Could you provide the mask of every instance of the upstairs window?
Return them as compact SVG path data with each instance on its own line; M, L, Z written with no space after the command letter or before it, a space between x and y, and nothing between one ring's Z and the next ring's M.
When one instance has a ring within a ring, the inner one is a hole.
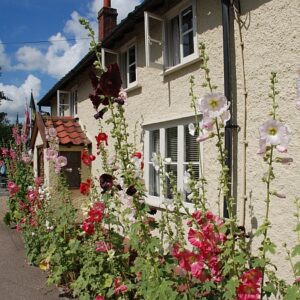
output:
M73 116L77 114L77 102L78 104L77 90L67 91L61 90L57 90L57 116Z
M116 52L108 49L102 48L102 65L106 68L113 63L118 63L119 65L122 81L122 85L124 89L129 88L137 84L137 49L136 44L131 44L128 46L123 47L120 52Z
M158 52L162 60L161 67L165 69L188 62L197 57L198 53L197 44L197 33L196 26L197 28L196 15L196 4L195 0L188 1L189 5L181 9L178 14L174 14L170 16L162 18L162 17L146 12L145 13L145 34L146 56L146 66L152 66L157 65L157 61L154 60L157 59ZM160 53L158 48L159 44L161 47Z

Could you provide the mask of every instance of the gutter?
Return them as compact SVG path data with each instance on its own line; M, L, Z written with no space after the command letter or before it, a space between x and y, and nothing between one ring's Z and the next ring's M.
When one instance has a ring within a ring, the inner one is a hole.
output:
M231 6L230 0L221 0L222 12L223 41L224 80L224 93L226 97L230 103L230 110L231 118L227 123L225 127L225 148L227 155L226 165L228 168L230 177L229 184L229 192L228 197L224 197L223 212L223 217L228 219L229 215L227 206L229 199L232 195L232 165L233 161L232 150L232 141L233 137L232 130L234 126L232 124L233 109L232 89L231 79L232 77L232 68L230 51L231 41L232 34L235 34L231 31L230 24L231 20L230 16L230 12Z

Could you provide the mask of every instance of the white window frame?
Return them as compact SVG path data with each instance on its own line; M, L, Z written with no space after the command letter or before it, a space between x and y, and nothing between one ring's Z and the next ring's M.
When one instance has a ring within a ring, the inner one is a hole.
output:
M77 115L78 113L78 106L77 108L78 102L78 93L77 89L72 89L70 93L70 115L73 116Z
M152 156L152 153L150 153L151 143L151 132L155 130L159 130L159 147L160 153L163 159L166 158L166 132L167 128L177 127L177 136L178 140L177 145L177 163L176 161L177 169L177 190L181 192L184 198L183 201L185 201L185 197L183 181L184 171L187 164L185 160L185 126L191 123L195 123L195 117L188 117L180 119L147 125L144 126L144 157L145 159L144 174L146 189L149 190L150 184L150 167L152 164L151 160ZM147 193L147 203L152 206L164 208L163 202L165 199L164 195L162 195L162 183L160 180L160 196L154 196ZM203 162L203 146L200 142L200 149L201 161ZM199 163L192 162L193 165L197 164L199 165L199 177L203 173L203 169L200 168L201 167ZM192 208L193 204L186 202L185 203L186 206Z
M116 55L116 60L119 65L119 52L115 51L105 48L101 48L101 61L103 69L106 69L106 53L107 53L111 54Z
M70 113L70 91L58 90L57 91L57 116L65 116L65 113L66 111ZM61 99L60 95L62 94L64 94L68 95L68 103L64 104L61 103ZM63 106L63 110L62 108Z
M182 65L187 64L193 61L198 58L199 54L198 48L197 29L197 11L196 0L190 0L182 3L172 9L163 17L147 12L144 13L145 31L145 47L146 67L151 67L153 63L150 61L151 53L151 43L162 43L163 45L162 55L163 61L163 66L164 70L175 68ZM180 47L180 62L173 66L169 66L170 52L172 49L167 44L166 40L170 40L169 36L167 36L171 34L166 30L166 23L169 23L171 19L176 18L174 17L179 16ZM181 13L187 8L192 5L193 17L193 28L188 30L184 33L181 32ZM152 39L149 33L149 26L150 18L153 18L162 22L162 33L163 39L160 41ZM183 51L182 36L190 31L193 30L194 52L186 57L183 56Z
M132 87L136 85L137 83L137 47L136 43L134 43L128 46L126 51L127 55L126 70L127 87L126 87L127 89ZM134 47L135 53L135 59L133 63L129 64L129 49L131 48ZM131 82L129 82L130 80L130 72L129 74L130 67L133 65L135 65L135 81Z

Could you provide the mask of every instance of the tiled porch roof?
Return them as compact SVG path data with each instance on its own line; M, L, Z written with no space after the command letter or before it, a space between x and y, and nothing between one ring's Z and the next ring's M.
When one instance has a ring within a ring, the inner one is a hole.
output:
M75 118L71 117L44 117L43 120L46 128L55 128L57 132L57 135L59 139L59 143L62 145L72 144L75 145L82 145L91 144L91 142L83 131L80 124L78 122Z

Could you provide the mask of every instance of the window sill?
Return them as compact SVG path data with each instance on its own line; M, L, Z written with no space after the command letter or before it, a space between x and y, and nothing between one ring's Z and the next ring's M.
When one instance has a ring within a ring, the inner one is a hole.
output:
M145 202L150 206L156 208L160 210L167 210L167 209L172 212L173 210L174 212L174 207L172 204L166 205L164 202L164 198L148 195L147 194ZM186 209L188 209L190 214L192 214L195 210L195 208L193 204L192 203L184 202L183 205L184 205ZM186 214L185 208L184 210L183 207L180 211L181 213Z
M177 65L165 70L159 74L162 76L166 76L178 71L187 67L197 62L200 62L201 60L201 58L200 57L196 57L188 61Z
M123 90L127 93L129 93L130 92L138 89L141 88L141 85L137 83L134 84L130 86Z

